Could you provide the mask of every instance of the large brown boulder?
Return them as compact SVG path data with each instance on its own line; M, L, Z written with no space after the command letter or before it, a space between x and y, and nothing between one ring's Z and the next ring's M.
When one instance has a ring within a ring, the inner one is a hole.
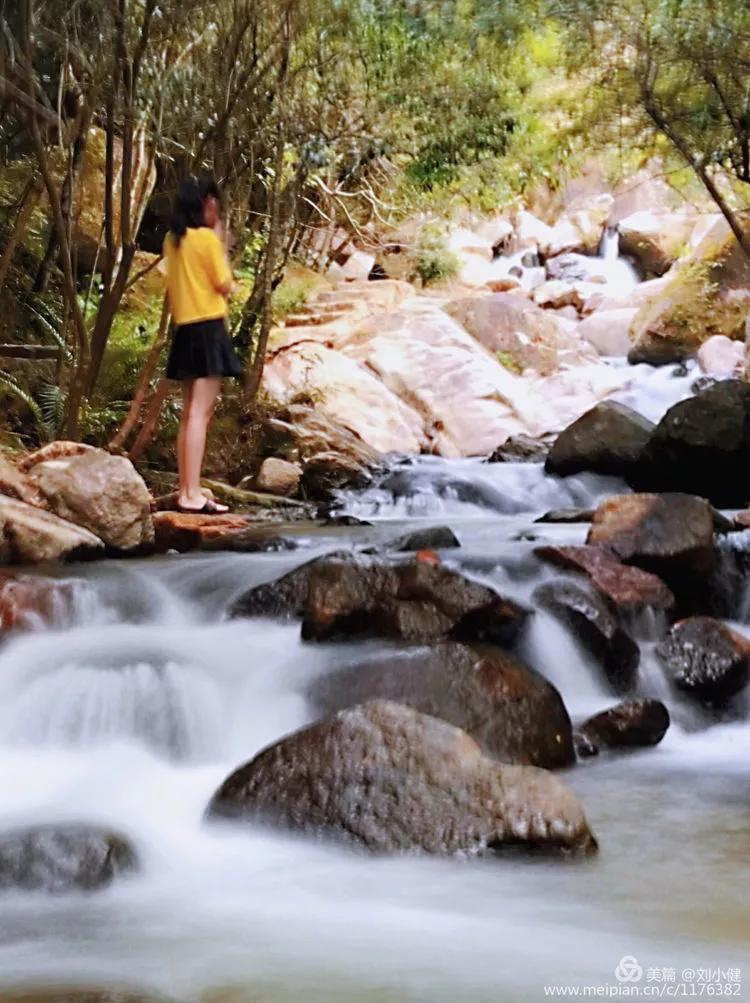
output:
M608 475L627 477L639 462L654 427L652 423L625 405L612 401L605 401L598 404L562 432L555 442L546 460L545 468L548 473L564 476L586 471Z
M720 507L743 507L750 498L750 386L737 380L728 380L716 384L671 408L657 425L642 456L642 463L629 473L629 483L638 490L679 491L699 495Z
M655 746L661 741L670 725L670 716L666 707L661 701L650 699L626 701L597 714L584 722L576 732L576 742L579 755L586 756L596 755L603 750L628 749Z
M0 495L0 564L31 564L82 559L103 552L104 546L100 538L88 530L50 513L20 501Z
M592 546L544 546L536 549L535 554L543 560L567 570L578 571L588 576L599 592L623 612L636 611L651 608L670 612L675 604L675 597L666 584L655 575L632 566L624 564L606 549Z
M482 755L478 745L464 732L440 720L388 701L376 701L340 712L292 735L266 749L227 779L213 797L208 816L241 819L337 839L376 853L424 852L438 854L497 852L507 847L591 854L597 845L578 801L555 775L534 767L502 765Z
M303 638L315 640L358 637L390 637L418 643L446 638L461 640L488 640L508 644L518 637L528 612L512 601L446 567L419 558L410 562L395 564L374 560L348 560L332 559L316 562L311 566L302 630Z
M509 654L494 646L447 643L381 656L336 670L317 679L310 688L310 699L321 713L331 713L374 699L390 700L441 719L466 731L478 744L483 752L502 762L537 766L552 769L571 765L574 760L570 720L558 691L544 678Z
M716 560L714 541L714 516L710 505L702 499L683 494L630 494L610 497L597 508L587 539L587 544L605 547L626 563L632 563L663 578L671 585L683 575L706 576L713 570Z
M638 646L619 624L618 620L603 600L568 582L560 581L542 585L534 592L533 601L570 628L582 645L601 666L608 682L616 693L631 693L637 684L640 650Z
M53 511L59 516L87 529L98 536L109 548L120 551L136 550L154 543L154 529L151 516L151 496L143 480L128 459L97 449L78 455L44 461L31 468L31 475Z
M109 885L118 874L134 870L138 860L128 841L121 836L96 827L79 825L42 825L0 833L0 889L15 888L53 893L62 893L78 890L92 891Z
M722 706L746 687L750 678L750 642L719 621L706 617L692 617L675 624L666 639L657 646L656 653L677 687L703 703L713 706Z

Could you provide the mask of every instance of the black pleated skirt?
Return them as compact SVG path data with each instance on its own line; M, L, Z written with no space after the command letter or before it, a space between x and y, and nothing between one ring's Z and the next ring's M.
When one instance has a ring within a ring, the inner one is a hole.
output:
M243 372L241 363L233 347L227 331L225 318L216 318L175 327L168 360L166 374L167 378L175 380L189 380L208 377L241 377Z

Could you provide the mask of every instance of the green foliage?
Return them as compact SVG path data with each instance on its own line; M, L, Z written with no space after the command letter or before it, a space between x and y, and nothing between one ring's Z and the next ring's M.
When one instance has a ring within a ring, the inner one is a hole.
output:
M496 361L509 371L519 376L523 371L522 367L509 351L499 351L495 353Z
M316 285L315 279L311 276L303 276L284 279L274 292L272 304L274 320L279 321L289 315L297 312L305 307L308 300Z
M416 267L416 274L425 287L454 277L458 274L460 267L460 262L457 256L449 250L443 230L437 227L427 227L421 234L417 248Z

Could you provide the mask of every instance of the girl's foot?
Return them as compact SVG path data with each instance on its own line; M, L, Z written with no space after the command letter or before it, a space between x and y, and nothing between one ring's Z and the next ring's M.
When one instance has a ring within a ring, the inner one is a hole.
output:
M229 513L229 507L216 502L211 498L201 494L198 498L178 499L177 508L181 513L190 514L195 514L214 515Z

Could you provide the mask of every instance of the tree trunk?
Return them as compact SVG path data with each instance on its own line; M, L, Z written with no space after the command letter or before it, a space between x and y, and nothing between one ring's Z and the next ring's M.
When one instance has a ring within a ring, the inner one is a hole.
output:
M170 391L170 384L168 380L160 379L150 402L141 428L131 449L128 454L130 460L134 462L151 443L158 424L158 420L164 403Z
M12 230L0 259L0 290L2 290L18 244L25 232L26 227L40 199L43 186L39 177L35 177L26 187Z
M122 449L129 436L139 421L150 383L156 371L169 331L169 308L167 296L165 296L157 335L151 348L142 371L127 415L120 428L109 444L109 450L118 451Z

